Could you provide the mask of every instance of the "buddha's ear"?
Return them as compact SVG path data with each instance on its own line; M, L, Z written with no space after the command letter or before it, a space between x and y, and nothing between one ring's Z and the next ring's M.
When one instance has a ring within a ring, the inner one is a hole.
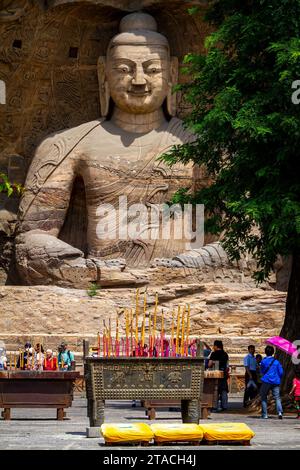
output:
M169 115L173 117L176 116L176 92L172 93L173 89L174 86L177 85L178 81L178 58L174 56L172 56L170 62L170 72L169 89L167 99L167 108Z
M100 99L101 115L102 117L106 117L108 113L109 109L110 93L109 87L106 78L106 57L104 56L100 56L98 60L97 67L98 75L99 89Z

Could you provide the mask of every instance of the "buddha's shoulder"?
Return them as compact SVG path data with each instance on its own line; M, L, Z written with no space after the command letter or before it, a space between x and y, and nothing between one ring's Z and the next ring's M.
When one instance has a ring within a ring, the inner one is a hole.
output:
M79 144L90 134L97 128L101 129L104 119L97 119L99 120L90 121L71 128L68 128L52 133L42 140L37 149L38 154L47 150L54 146L57 148L58 147L62 150L69 151L75 146Z
M176 117L174 117L170 120L168 128L168 135L169 135L173 145L182 144L186 143L191 142L196 139L195 138L195 137L192 133L186 126L182 120Z

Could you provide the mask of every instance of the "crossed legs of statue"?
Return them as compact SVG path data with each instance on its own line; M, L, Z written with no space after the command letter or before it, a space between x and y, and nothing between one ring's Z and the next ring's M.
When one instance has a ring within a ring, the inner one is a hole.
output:
M40 230L33 230L17 236L16 241L16 266L21 279L26 285L55 285L63 287L87 288L93 282L103 287L131 287L148 284L147 279L138 272L129 268L124 259L102 260L98 258L85 258L83 252L48 233ZM192 268L196 271L203 268L231 265L220 243L212 243L199 249L180 254L172 259L155 259L150 267L168 267L172 269L185 267Z

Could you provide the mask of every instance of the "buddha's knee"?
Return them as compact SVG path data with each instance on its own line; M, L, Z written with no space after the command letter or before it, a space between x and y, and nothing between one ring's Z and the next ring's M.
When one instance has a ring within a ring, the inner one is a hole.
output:
M83 253L79 250L49 234L41 231L31 231L19 235L16 239L16 266L19 274L25 284L30 285L55 285L67 287L68 286L80 288L84 288L89 286L91 282L97 281L98 277L98 273L96 265L90 260L85 259Z

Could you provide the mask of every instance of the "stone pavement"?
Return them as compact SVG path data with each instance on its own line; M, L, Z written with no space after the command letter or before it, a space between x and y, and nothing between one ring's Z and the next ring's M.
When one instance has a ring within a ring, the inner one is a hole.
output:
M88 425L88 420L86 416L86 400L78 395L74 399L72 408L67 409L67 418L62 423L55 420L56 410L46 409L12 409L12 421L5 422L0 419L0 449L15 450L74 450L78 449L87 450L96 450L107 449L102 438L96 439L86 439L85 430ZM300 449L300 429L294 429L299 424L294 415L287 416L281 421L274 416L267 420L261 420L258 415L243 414L239 397L230 400L230 410L226 413L212 414L208 422L243 422L247 424L254 430L256 434L251 447L233 446L201 446L200 449L216 450L229 449L249 450L260 449L271 449L275 450L282 449ZM111 401L106 404L105 416L107 422L147 422L144 409L140 407L132 408L129 401ZM169 423L174 422L180 422L180 411L158 410L156 422ZM172 446L171 449L197 449L197 447L181 446ZM159 449L152 446L140 449L142 450ZM162 449L169 449L165 445Z

